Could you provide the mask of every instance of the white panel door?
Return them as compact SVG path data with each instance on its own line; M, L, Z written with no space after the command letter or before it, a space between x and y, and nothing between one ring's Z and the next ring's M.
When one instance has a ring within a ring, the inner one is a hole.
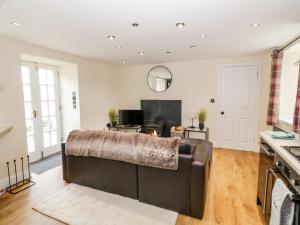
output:
M58 89L57 68L49 65L44 65L27 62L23 62L21 70L24 98L25 118L28 153L30 157L30 162L35 161L59 151L60 151L60 139L61 134L60 129L59 102Z
M233 149L246 150L255 150L256 148L255 138L256 134L256 111L257 113L256 104L256 98L258 82L258 67L253 65L254 66L227 66L221 67L220 76L220 86L219 94L220 92L219 113L219 125L218 123L219 135L220 147Z

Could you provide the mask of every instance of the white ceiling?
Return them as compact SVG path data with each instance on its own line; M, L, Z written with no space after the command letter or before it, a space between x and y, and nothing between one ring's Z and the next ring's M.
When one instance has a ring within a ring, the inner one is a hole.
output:
M0 10L0 34L69 53L96 59L111 64L122 64L120 59L126 59L129 64L157 63L226 57L255 54L263 52L271 48L282 45L300 34L300 0L294 0L0 0L3 4ZM180 29L174 25L178 22L183 22L187 25ZM106 38L109 34L116 35L116 40L110 40ZM252 28L251 23L259 23L260 27ZM12 20L18 22L20 26L11 25ZM135 28L130 25L135 22L141 25ZM194 44L198 47L193 49L188 47ZM144 51L145 55L139 55L138 51ZM122 46L121 50L114 47L118 45ZM203 38L199 37L202 33L207 35ZM165 51L171 51L171 54L166 54Z

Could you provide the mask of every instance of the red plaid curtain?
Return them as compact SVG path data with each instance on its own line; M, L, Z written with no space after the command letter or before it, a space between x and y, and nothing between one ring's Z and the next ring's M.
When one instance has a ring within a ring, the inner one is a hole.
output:
M278 52L278 50L274 50L272 56L271 79L270 91L269 98L268 110L267 123L269 125L273 125L277 123L278 121L278 113L279 99L280 85L281 71L283 54L282 52Z
M296 98L294 113L293 124L293 129L296 133L300 133L300 64L299 67L299 71L298 80L298 84Z

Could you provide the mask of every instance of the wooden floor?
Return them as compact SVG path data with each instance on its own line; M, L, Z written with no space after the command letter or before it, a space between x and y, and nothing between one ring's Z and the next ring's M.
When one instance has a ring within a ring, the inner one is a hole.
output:
M258 154L246 152L221 149L215 149L213 156L213 164L209 187L209 192L204 217L201 221L187 216L179 215L177 221L177 225L265 225L260 216L258 207L256 205L256 191L258 167ZM60 225L61 223L44 216L36 212L31 209L32 205L52 193L62 188L67 184L62 181L61 167L57 167L47 172L35 177L37 184L31 188L24 191L16 195L6 193L0 196L0 225L15 225L19 224L26 225Z

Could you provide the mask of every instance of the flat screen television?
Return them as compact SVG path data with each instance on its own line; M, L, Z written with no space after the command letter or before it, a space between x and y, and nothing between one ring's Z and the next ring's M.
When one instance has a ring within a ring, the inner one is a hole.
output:
M119 124L124 125L143 125L144 123L144 114L143 110L119 110Z

